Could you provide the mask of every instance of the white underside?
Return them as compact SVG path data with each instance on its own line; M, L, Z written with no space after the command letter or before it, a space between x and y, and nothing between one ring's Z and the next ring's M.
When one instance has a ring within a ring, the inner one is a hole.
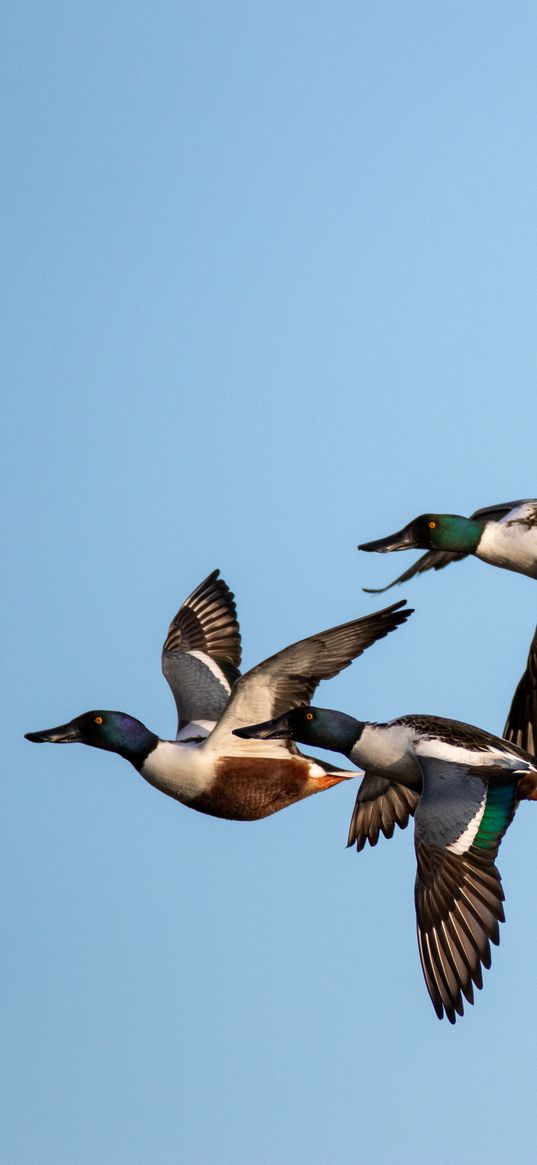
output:
M154 750L150 753L141 769L141 775L155 787L187 803L195 799L207 790L214 781L214 771L212 763L204 752L202 744L192 744L168 741L160 741Z
M537 503L529 502L513 510L499 522L487 522L476 551L477 557L491 564L522 573L537 579L537 525L529 526L525 523L537 518Z

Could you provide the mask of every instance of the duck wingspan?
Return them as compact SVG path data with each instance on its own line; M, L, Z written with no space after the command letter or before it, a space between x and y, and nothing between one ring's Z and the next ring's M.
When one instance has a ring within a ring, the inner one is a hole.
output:
M376 846L380 832L388 839L392 837L397 824L402 830L407 826L409 819L415 812L421 794L376 774L366 772L358 792L349 829L347 847L356 844L357 851L362 851L367 841L372 846Z
M234 596L223 579L219 578L219 571L215 570L201 583L183 603L170 625L162 652L162 671L174 695L178 716L178 735L190 721L217 721L223 712L233 684L238 676L241 657L241 641Z
M537 627L530 646L526 669L517 686L502 736L533 755L537 754Z
M226 755L259 751L259 744L233 736L234 729L274 718L293 708L309 704L319 681L334 677L377 640L383 638L406 620L412 612L404 600L383 610L317 634L291 645L259 664L244 675L234 687L223 715L210 736L208 744ZM289 751L290 742L283 740L272 740L263 744L264 755L273 750L280 755L282 749Z
M463 553L447 551L427 551L408 569L390 583L381 588L363 588L364 592L372 594L378 594L383 593L395 585L405 582L417 575L432 569L439 570L456 561L464 559L467 555Z
M415 899L419 951L425 981L438 1018L445 1014L452 1024L463 1011L463 997L473 1004L473 985L482 988L482 966L489 968L491 961L490 943L499 944L499 923L504 921L502 880L494 862L501 840L513 817L517 802L516 773L499 765L477 766L450 763L433 757L419 757L425 787L415 814L415 841L417 864Z

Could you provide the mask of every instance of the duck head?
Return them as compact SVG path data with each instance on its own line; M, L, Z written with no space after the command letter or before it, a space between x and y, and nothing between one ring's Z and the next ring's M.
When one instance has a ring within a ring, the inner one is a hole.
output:
M117 753L130 761L137 767L141 767L149 753L155 748L159 738L140 721L123 712L104 710L93 710L79 716L67 723L53 728L25 734L25 738L35 743L81 743Z
M337 711L309 706L296 708L272 720L263 723L234 730L234 734L245 739L286 739L313 746L340 752L349 755L364 727L364 723L348 715Z
M470 553L476 549L487 521L470 519L459 515L445 514L421 514L399 531L387 537L358 545L359 550L381 553L404 550L412 548Z

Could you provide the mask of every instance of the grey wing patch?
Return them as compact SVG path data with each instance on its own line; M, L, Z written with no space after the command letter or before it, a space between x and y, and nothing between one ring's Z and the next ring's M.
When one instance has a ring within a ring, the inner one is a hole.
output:
M371 846L375 846L381 833L388 839L392 837L396 825L403 829L407 826L410 816L414 815L420 797L420 793L399 784L389 781L384 777L366 772L358 791L349 829L347 847L356 844L357 851L362 851L367 841Z
M517 686L503 732L503 737L532 755L537 754L537 627L529 651L526 669Z
M443 847L457 854L461 854L475 851L485 853L490 861L495 859L502 839L516 812L518 778L530 768L529 763L520 760L520 769L505 766L500 763L482 764L477 766L460 764L424 755L418 757L423 776L423 790L415 815L415 843Z
M457 552L441 551L427 551L409 568L394 580L385 586L380 588L363 588L364 592L372 594L379 594L384 592L394 586L407 581L417 575L432 569L439 570L453 562L461 560L467 556L466 554Z
M500 875L492 860L482 852L456 854L436 846L416 841L417 870L415 893L418 944L422 968L427 988L437 1015L441 1019L444 1015L454 1024L457 1015L463 1015L463 996L471 1005L474 1001L473 987L482 988L482 966L489 969L491 962L490 943L499 944L499 923L504 921L503 903L504 897Z
M453 846L469 848L479 828L478 816L486 801L487 787L486 774L506 777L505 771L498 766L475 766L459 764L428 756L419 756L418 760L423 776L423 790L415 816L415 832L416 844L421 843L443 847Z
M223 713L231 691L231 686L224 673L210 658L202 653L185 652L169 656L163 661L162 668L174 696L178 718L178 737L187 724L194 722L217 721Z
M184 602L172 621L162 650L162 669L174 695L179 719L179 731L187 722L200 720L215 721L222 715L233 683L239 674L241 654L241 640L233 594L216 569L200 584Z
M407 619L412 609L400 609L406 605L404 600L383 610L317 634L285 648L249 671L235 685L225 711L210 739L214 748L221 748L225 737L226 752L236 753L259 749L254 742L247 742L232 735L234 729L271 719L293 708L307 705L320 681L335 676L377 640L383 638ZM288 742L270 741L270 746L277 751L288 747ZM264 742L264 755L269 745Z

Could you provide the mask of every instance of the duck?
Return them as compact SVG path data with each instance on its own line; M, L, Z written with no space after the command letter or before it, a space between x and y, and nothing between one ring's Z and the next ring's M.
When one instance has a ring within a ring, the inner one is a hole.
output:
M171 622L162 650L162 670L172 692L179 717L175 740L163 740L139 720L124 712L99 709L90 710L59 726L25 734L33 743L80 743L115 753L127 760L150 785L186 806L217 818L250 821L264 818L299 801L358 775L300 753L292 741L271 741L261 750L250 742L239 741L232 729L259 719L280 714L286 708L309 702L320 680L335 676L370 646L405 622L412 612L404 600L375 613L323 631L287 647L240 676L241 640L233 593L215 570L189 595Z
M492 565L537 578L537 499L526 499L493 505L477 510L467 518L456 514L421 514L399 531L387 537L360 544L357 549L369 552L385 553L415 548L424 549L428 552L419 558L411 567L386 586L379 588L362 588L368 593L379 594L430 569L438 570L471 554Z
M395 826L404 829L414 814L421 792L421 784L414 790L373 772L369 772L364 777L359 788L348 834L347 846L355 846L359 853L368 842L373 848L377 843L381 834L388 839L393 837ZM525 670L516 688L502 733L502 738L513 743L535 757L537 753L537 627L530 646Z
M415 902L419 953L426 986L438 1018L454 1023L464 1012L463 998L472 1005L475 989L483 986L482 968L491 967L491 944L499 944L499 924L504 921L504 895L496 860L501 840L511 823L520 799L537 800L537 759L518 745L465 722L429 715L408 715L383 723L365 722L339 711L303 705L267 722L236 730L242 738L262 740L285 739L340 752L368 774L410 791L414 797L416 867ZM521 706L515 693L514 732Z

